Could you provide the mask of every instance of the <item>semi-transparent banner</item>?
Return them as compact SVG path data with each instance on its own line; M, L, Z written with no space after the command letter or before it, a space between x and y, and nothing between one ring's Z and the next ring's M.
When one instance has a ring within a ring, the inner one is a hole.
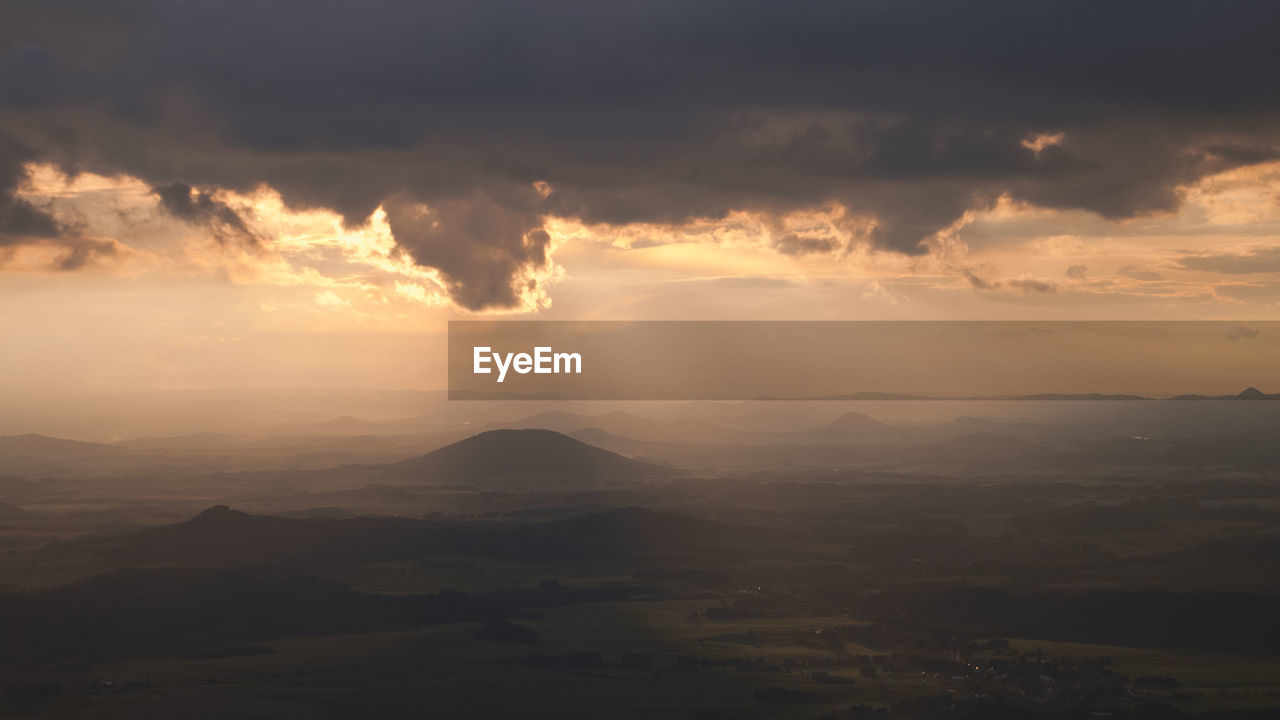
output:
M835 399L1265 399L1271 391L1280 392L1280 322L1135 322L657 321L456 321L449 323L449 387L451 399L666 400Z

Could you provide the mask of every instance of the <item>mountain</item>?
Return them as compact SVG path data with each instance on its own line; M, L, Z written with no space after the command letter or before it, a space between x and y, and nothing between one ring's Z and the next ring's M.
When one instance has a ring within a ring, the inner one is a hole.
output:
M911 428L901 428L883 423L867 415L857 412L850 412L840 416L825 426L809 433L805 433L810 439L844 443L872 444L905 442L915 437L918 432Z
M111 445L68 440L36 434L26 434L0 437L0 473L28 477L78 474L105 466L108 462L115 462L127 454L121 448Z
M409 557L435 547L438 542L435 525L427 521L397 517L339 519L331 517L315 517L300 519L248 514L219 504L208 509L191 519L177 524L148 527L118 539L109 554L113 559L129 562L179 562L194 566L213 564L246 564L311 558L330 562L369 557Z
M319 524L305 525L276 517L255 516L221 505L207 509L192 519L180 523L146 528L123 538L111 554L114 558L137 562L176 561L195 563L212 560L258 561L283 555L289 555L311 546L317 539L313 530L319 528Z
M111 445L62 439L38 434L25 434L0 437L0 456L34 456L38 457L61 456L77 456L113 454L118 450Z
M727 545L745 547L756 535L741 528L680 514L630 507L583 514L541 523L479 523L435 521L402 517L294 518L254 515L217 505L184 522L145 528L126 535L101 539L105 561L119 565L176 564L185 567L285 566L310 567L401 560L429 555L467 555L524 559L530 562L640 555L677 547Z
M1235 398L1239 400L1264 400L1269 399L1269 396L1256 388L1251 386L1239 393Z
M887 401L910 400L935 400L940 398L932 396L925 396L902 393L875 391L863 391L854 393L806 398L813 400L836 401ZM776 400L781 398L764 397L756 398L762 400Z
M1280 394L1270 394L1262 392L1258 388L1251 386L1235 395L1210 396L1190 394L1174 396L1173 400L1234 400L1253 401L1280 400Z
M1144 396L1132 394L1073 393L1039 393L1004 397L998 397L993 399L1001 399L1027 401L1140 401L1152 399Z
M419 457L386 466L384 475L393 479L458 484L487 480L528 476L570 477L592 479L632 479L661 476L665 470L657 466L631 460L623 456L589 445L558 432L540 429L487 431Z
M611 434L645 442L730 442L750 439L750 435L725 428L708 421L696 418L682 418L670 421L662 421L641 417L620 411L594 416L561 411L548 411L511 422L501 423L497 427L508 429L547 429L568 434L588 428L597 428Z

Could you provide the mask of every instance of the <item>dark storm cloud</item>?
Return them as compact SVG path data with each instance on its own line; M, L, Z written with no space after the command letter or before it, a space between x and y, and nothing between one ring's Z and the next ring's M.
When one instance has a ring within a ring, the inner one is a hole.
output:
M257 245L258 239L235 209L206 191L197 190L184 183L175 182L170 184L153 188L162 208L171 215L188 223L207 228L221 244L230 239L240 239L251 245Z
M27 179L24 164L39 155L34 151L0 130L0 266L6 261L13 249L21 245L41 243L60 248L62 253L54 260L50 269L64 271L76 270L100 258L117 255L120 248L114 242L84 237L74 228L65 227L59 223L45 210L17 196L17 191Z
M26 179L24 163L36 157L37 153L0 131L0 247L16 244L34 239L60 238L62 232L57 223L43 210L16 196L16 191Z
M476 310L493 306L508 307L518 305L520 289L513 281L520 276L523 269L540 269L547 265L550 240L537 213L518 209L520 202L512 197L504 203L485 194L442 201L427 208L406 197L394 197L385 204L389 224L399 246L419 264L439 269L455 302L468 309ZM536 193L530 188L526 194L532 196Z
M0 95L6 106L18 107L39 105L53 101L63 93L63 76L58 68L59 58L44 46L20 44L9 48L0 55Z
M839 238L828 236L814 236L808 235L804 236L791 233L775 239L774 246L778 251L788 255L800 255L829 253L838 250L842 245Z
M602 3L412 2L405 0L316 5L310 2L44 2L8 2L0 38L0 123L63 166L133 174L159 186L178 181L203 188L249 189L266 182L295 207L331 207L355 224L388 200L447 209L437 225L397 216L397 241L416 260L448 275L459 302L471 308L509 305L520 291L511 284L546 258L530 238L546 213L577 217L589 222L677 222L740 210L783 212L836 201L877 221L868 241L880 249L916 254L928 251L922 241L1003 195L1046 207L1087 210L1112 219L1177 208L1177 187L1205 174L1276 157L1277 133L1280 5L1271 3L1129 2L766 2L762 0ZM522 191L536 181L549 182L556 192L529 197ZM1045 133L1063 135L1056 145L1024 142Z

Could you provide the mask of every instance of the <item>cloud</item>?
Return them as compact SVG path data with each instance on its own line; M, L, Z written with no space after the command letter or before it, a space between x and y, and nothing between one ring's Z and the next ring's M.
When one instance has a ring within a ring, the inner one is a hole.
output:
M61 271L75 271L90 265L103 258L114 257L123 253L123 247L115 241L107 240L95 240L82 238L73 243L69 243L67 252L56 261L55 268Z
M839 238L828 236L799 235L792 232L774 240L774 247L780 252L787 255L800 255L830 253L839 250L843 245Z
M7 134L0 132L0 247L22 244L38 240L57 239L62 237L64 231L48 213L17 196L16 192L26 179L25 163L35 157L36 153Z
M1066 272L1066 276L1071 279L1082 280L1087 278L1088 272L1087 266L1083 265L1072 265L1067 268Z
M983 291L996 290L1006 287L1028 294L1049 294L1057 292L1058 286L1052 283L1034 279L1023 278L1004 281L992 280L980 276L970 269L963 269L961 273L969 283L972 288Z
M122 254L127 249L114 240L86 237L75 228L63 225L46 209L36 205L19 196L19 190L27 180L26 163L37 157L37 152L0 130L0 266L4 266L12 256L15 249L24 246L50 246L60 251L46 269L58 271L75 271L91 265L97 260Z
M1205 271L1228 274L1243 274L1280 272L1280 247L1272 246L1257 249L1244 253L1205 254L1182 257L1177 260L1178 265L1184 269Z
M961 273L968 281L971 286L975 289L982 290L990 290L1000 288L1000 283L984 279L971 270L965 269Z
M1020 279L1008 281L1008 285L1025 293L1032 294L1030 293L1048 294L1057 292L1057 286L1052 283L1031 279Z
M1216 295L1247 304L1268 305L1280 303L1280 283L1270 282L1266 283L1246 284L1221 284L1214 287L1214 291Z
M259 238L247 225L239 213L228 204L216 198L213 193L194 189L185 183L176 182L153 188L162 208L171 215L190 224L208 228L219 243L224 243L231 239L239 239L252 246L259 244Z
M1144 270L1132 265L1127 265L1117 269L1117 274L1129 278L1144 281L1156 281L1163 280L1163 275L1157 272L1148 270Z
M331 290L327 290L316 295L315 300L316 304L329 307L339 307L349 305L348 301L339 296Z
M776 290L788 289L796 286L795 282L787 278L762 276L735 276L731 277L721 277L708 279L704 281L718 285L743 289Z
M399 246L419 264L439 269L448 290L458 304L470 311L522 306L544 293L542 272L550 268L551 239L535 209L534 198L526 198L523 209L519 200L508 198L503 202L483 194L423 205L407 197L397 197L386 203L387 220Z
M293 208L330 208L356 227L385 205L404 253L448 278L455 302L466 308L524 307L550 257L543 217L575 218L586 224L681 224L742 211L781 215L836 202L875 223L858 241L884 251L919 256L968 212L992 207L998 198L1121 219L1177 209L1181 188L1207 175L1277 157L1280 101L1267 75L1239 69L1272 66L1280 6L1264 3L1201 4L1175 0L1160 5L981 2L952 5L912 0L891 3L771 2L765 0L649 1L617 4L375 1L314 10L312 2L282 0L270 3L71 3L27 3L8 10L0 36L0 129L30 151L0 163L6 177L25 161L143 179L177 217L250 242L246 221L219 201L219 190L245 192L266 184ZM56 230L38 209L14 200L11 185L0 185L0 225L29 234ZM830 252L831 242L797 236L777 244L783 253ZM440 214L432 223L417 222L417 205Z

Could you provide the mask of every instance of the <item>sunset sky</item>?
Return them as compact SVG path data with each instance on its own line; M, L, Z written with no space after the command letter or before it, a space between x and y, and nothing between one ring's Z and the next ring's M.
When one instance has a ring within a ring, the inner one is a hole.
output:
M1280 6L1270 3L569 2L361 3L312 12L314 3L83 2L0 2L0 391L295 386L442 388L446 321L496 316L523 319L1280 319L1280 86L1266 69L1280 61Z

